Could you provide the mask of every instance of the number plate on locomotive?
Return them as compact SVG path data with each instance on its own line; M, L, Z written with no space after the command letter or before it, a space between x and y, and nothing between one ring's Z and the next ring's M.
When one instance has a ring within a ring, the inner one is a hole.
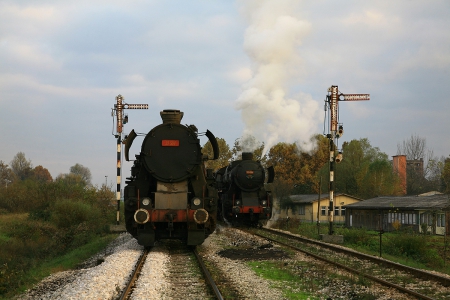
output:
M179 145L179 140L162 140L162 146L167 147L178 147Z

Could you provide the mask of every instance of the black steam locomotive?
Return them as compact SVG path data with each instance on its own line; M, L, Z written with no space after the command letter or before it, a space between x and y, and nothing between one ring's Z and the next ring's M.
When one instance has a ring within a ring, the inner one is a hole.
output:
M267 168L268 179L266 183L266 171L259 161L253 161L253 154L245 151L242 155L242 160L237 160L215 172L216 187L219 193L219 203L218 208L220 217L235 226L259 226L263 225L271 218L273 205L271 191L266 189L265 184L273 182L274 176L274 171L273 167Z
M160 113L163 123L153 128L145 137L143 141L140 154L136 155L136 159L131 169L131 177L127 178L124 193L126 230L137 239L139 244L148 247L153 246L156 241L162 239L181 239L188 245L197 245L202 244L206 237L214 231L216 226L218 193L214 185L213 171L205 169L204 162L208 157L202 155L197 128L193 125L180 125L184 113L177 110L165 110ZM219 154L216 138L208 129L205 134L213 147L214 155L213 159L217 159ZM125 140L125 156L127 161L130 146L137 135L133 130Z

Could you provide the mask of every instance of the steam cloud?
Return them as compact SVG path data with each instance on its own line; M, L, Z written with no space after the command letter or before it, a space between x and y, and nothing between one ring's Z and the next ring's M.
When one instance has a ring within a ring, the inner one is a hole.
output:
M300 93L293 98L288 95L287 87L290 71L300 68L300 61L296 51L301 39L308 33L311 27L309 23L298 19L294 15L298 0L264 1L241 1L242 14L250 21L245 33L244 49L252 60L253 64L253 76L243 87L243 91L236 101L236 108L241 111L245 127L241 141L241 145L246 146L248 137L253 136L265 143L264 155L273 145L279 142L302 142L302 148L306 150L312 148L309 142L311 135L317 133L317 125L321 120L319 114L319 104L308 94ZM252 151L251 146L243 151ZM250 144L255 144L250 140Z

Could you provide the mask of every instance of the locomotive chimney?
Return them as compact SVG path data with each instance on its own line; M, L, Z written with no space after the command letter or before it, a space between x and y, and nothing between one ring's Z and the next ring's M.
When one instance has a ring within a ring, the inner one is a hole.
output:
M160 113L163 123L163 124L172 123L180 124L181 122L182 116L183 118L184 113L179 110L171 109L167 109L160 112Z
M251 152L243 152L242 155L242 160L252 160L253 158L253 153Z

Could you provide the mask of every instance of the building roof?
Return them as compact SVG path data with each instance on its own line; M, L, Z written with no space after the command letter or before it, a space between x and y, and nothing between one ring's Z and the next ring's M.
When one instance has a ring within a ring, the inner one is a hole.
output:
M298 204L310 204L318 201L319 195L319 194L301 194L299 195L291 195L289 196L293 203ZM320 196L320 200L328 200L329 198L329 193L321 193ZM341 196L344 196L356 199L361 201L361 199L342 193L339 193L335 194L335 197Z
M392 209L425 210L439 210L450 207L450 202L449 195L445 195L441 194L442 195L416 196L388 196L378 197L370 199L347 205L344 206L349 209Z

